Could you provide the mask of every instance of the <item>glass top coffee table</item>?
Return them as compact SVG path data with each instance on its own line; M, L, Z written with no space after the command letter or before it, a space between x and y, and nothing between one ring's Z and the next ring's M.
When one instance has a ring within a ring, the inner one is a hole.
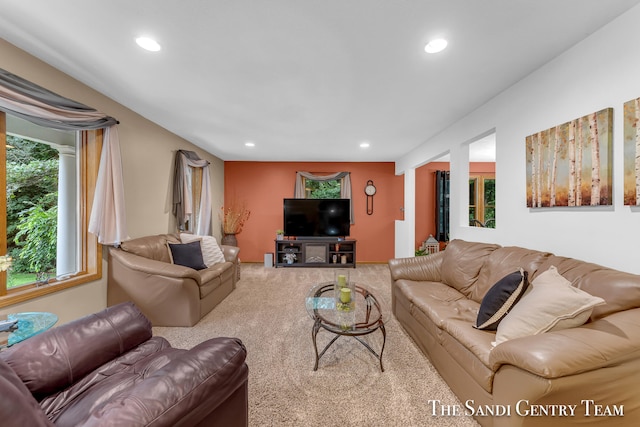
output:
M342 336L349 336L354 338L375 356L379 361L381 371L384 372L382 357L386 341L386 335L383 311L379 302L373 294L364 287L357 285L352 286L355 295L350 306L342 304L334 282L326 282L313 286L310 290L306 299L307 312L314 322L312 330L312 338L316 357L314 371L318 370L318 364L320 359L336 340ZM382 332L382 346L379 353L360 337L372 333L378 330ZM316 337L320 329L324 329L336 335L319 354Z
M9 347L15 344L40 333L52 327L58 320L58 316L52 313L44 312L25 312L21 313L15 313L4 316L0 316L0 322L8 326L6 331L0 333L0 349L4 347Z

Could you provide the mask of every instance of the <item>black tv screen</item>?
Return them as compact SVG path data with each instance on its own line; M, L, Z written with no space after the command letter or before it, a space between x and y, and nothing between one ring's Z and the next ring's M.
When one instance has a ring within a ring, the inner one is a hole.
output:
M284 234L288 236L305 237L344 237L349 236L350 230L350 199L284 199Z

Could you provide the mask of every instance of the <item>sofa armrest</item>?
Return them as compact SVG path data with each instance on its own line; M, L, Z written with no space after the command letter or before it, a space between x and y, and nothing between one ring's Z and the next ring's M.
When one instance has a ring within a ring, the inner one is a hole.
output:
M123 425L151 425L158 426L197 425L239 389L247 386L248 368L245 362L246 350L240 339L220 337L208 340L183 353L161 368L147 376L144 380L121 391L94 409L84 426ZM242 425L247 418L246 414L237 414L234 422L227 420L217 420L222 425Z
M40 398L64 388L83 377L98 367L150 339L152 335L151 323L134 304L129 302L110 307L100 312L89 315L44 332L13 346L9 349L0 353L0 357L13 369L36 398Z
M200 287L204 276L209 275L205 272L197 271L190 268L161 261L156 261L122 251L111 247L109 253L107 295L107 305L111 306L126 301L133 301L151 322L155 326L193 326L201 317L200 297L201 293Z
M405 258L390 259L388 263L390 269L392 281L403 279L418 281L441 281L440 271L445 252L439 252L431 255Z
M238 257L240 250L240 248L235 246L224 245L220 245L220 247L222 251L225 258L225 261L234 263L235 264L237 263Z
M195 270L191 268L176 264L168 263L147 258L115 248L110 248L110 255L127 268L138 272L150 275L177 278L189 278L194 280L199 284L201 280L200 274Z
M501 343L492 350L489 357L489 363L496 372L501 365L512 365L545 378L558 378L598 369L640 357L640 308L615 313L579 327L515 339Z

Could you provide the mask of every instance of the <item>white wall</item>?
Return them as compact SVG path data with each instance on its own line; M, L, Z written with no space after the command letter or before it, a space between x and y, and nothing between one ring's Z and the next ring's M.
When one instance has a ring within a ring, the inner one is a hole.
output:
M395 257L401 258L415 256L415 250L414 246L415 238L415 219L416 215L415 210L415 169L409 169L404 175L404 186L405 190L404 199L404 211L403 220L395 220Z
M639 5L519 82L398 161L395 170L400 175L451 149L452 197L451 237L467 240L493 242L505 245L515 245L553 252L558 255L573 257L630 272L640 274L640 258L637 243L640 239L640 210L623 205L623 106L625 102L640 96L640 33L636 30L640 19ZM614 107L613 147L613 207L533 209L526 208L525 137L534 133L608 107ZM496 129L497 228L493 230L467 226L467 161L466 144L492 128Z

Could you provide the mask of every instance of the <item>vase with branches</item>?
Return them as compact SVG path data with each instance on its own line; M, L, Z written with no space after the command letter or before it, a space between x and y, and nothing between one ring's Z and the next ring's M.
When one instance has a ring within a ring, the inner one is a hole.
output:
M250 216L250 211L247 207L246 202L235 202L235 201L221 208L221 221L223 236L222 244L229 244L233 246L237 246L237 242L235 235L241 232L243 227L249 218Z

